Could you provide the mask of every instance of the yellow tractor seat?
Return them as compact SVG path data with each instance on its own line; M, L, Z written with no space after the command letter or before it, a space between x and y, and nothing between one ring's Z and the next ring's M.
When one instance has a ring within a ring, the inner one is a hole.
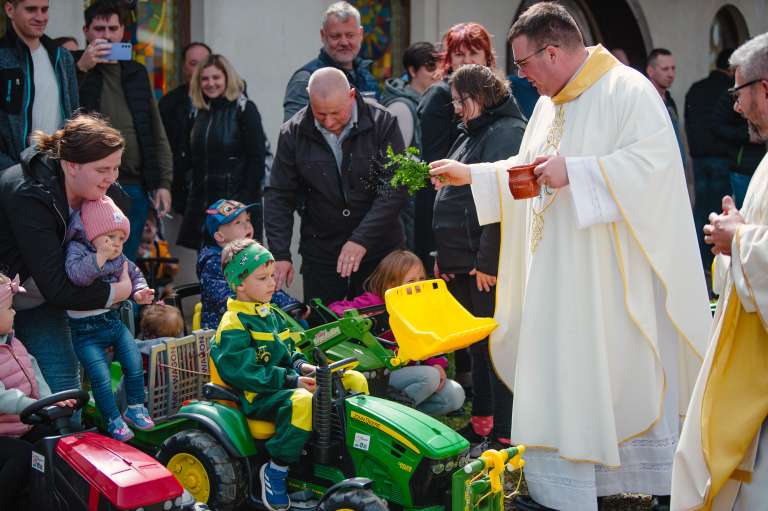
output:
M273 421L254 419L247 418L247 421L250 432L253 438L260 440L266 440L275 435L275 425ZM220 377L212 360L209 357L209 363L211 383L227 388L228 386ZM227 399L216 399L216 402L235 408L238 406L237 402Z
M202 311L202 302L197 302L194 307L193 311L192 322L192 330L195 331L201 329Z

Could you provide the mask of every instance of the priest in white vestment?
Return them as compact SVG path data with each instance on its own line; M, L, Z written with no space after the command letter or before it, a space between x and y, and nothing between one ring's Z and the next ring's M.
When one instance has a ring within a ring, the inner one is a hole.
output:
M756 511L768 509L768 359L768 156L763 159L753 176L741 211L736 210L732 197L723 198L723 213L710 215L710 224L704 228L706 242L714 245L717 283L715 287L720 293L710 345L691 401L674 464L672 510L723 510ZM736 99L734 108L748 120L752 141L768 142L768 33L756 37L738 48L729 59L735 71L735 85L732 92Z
M502 236L495 316L500 325L490 338L490 350L496 371L515 393L511 441L527 445L525 475L532 502L516 503L517 509L597 510L597 497L625 492L670 495L672 463L680 426L705 350L711 315L682 164L671 120L659 95L643 75L617 61L602 45L585 49L579 29L564 7L545 1L533 5L513 24L509 37L520 76L529 79L542 95L531 117L518 154L505 161L467 166L447 159L431 163L433 176L442 176L443 184L471 184L481 224L501 221ZM514 200L509 189L506 168L536 161L535 172L545 191L536 199Z

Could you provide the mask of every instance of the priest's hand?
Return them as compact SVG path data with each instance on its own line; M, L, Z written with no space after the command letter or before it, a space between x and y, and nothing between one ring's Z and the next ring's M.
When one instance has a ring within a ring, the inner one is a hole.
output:
M446 159L442 159L430 163L430 173L432 183L437 190L444 186L449 185L457 186L471 184L471 171L469 165L454 160Z
M744 219L736 207L732 197L728 196L723 198L723 214L710 213L709 218L709 224L704 226L703 230L704 234L704 242L713 246L711 250L713 254L731 255L731 248L733 239L736 231L740 226L745 224Z
M542 186L547 186L550 188L561 188L569 184L565 160L565 157L557 155L543 155L536 157L532 163L537 166L534 169L534 173L537 177L537 183Z

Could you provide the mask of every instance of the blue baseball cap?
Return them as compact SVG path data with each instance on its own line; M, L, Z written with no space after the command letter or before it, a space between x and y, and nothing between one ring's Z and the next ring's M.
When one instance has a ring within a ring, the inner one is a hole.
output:
M245 205L237 201L226 199L220 199L206 209L207 216L206 221L206 228L211 237L217 232L220 226L232 222L243 212L257 205L255 204Z

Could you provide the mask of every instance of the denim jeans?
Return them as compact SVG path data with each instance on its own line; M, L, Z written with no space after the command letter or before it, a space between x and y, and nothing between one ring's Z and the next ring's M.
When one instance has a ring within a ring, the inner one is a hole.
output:
M703 240L703 227L709 223L708 217L711 212L720 213L722 209L721 205L723 196L731 194L731 186L729 178L731 162L729 158L709 157L699 157L693 159L695 182L695 203L693 211L697 238L705 272L709 276L713 257L710 246L705 244Z
M150 205L149 198L144 188L140 185L121 185L126 194L131 198L131 206L129 210L126 214L131 226L129 239L124 243L123 252L131 261L135 261L138 254L138 250L141 240L142 232L147 219Z
M109 364L105 356L105 348L113 347L116 360L120 362L123 371L128 405L144 404L144 382L141 358L135 339L121 321L117 311L110 311L100 315L78 319L69 319L75 351L90 381L92 390L97 407L105 420L112 420L120 416L112 388Z
M46 304L31 309L18 311L14 320L14 328L16 337L22 342L30 354L35 357L43 375L50 388L52 393L80 388L80 381L78 360L73 349L71 334L65 311ZM77 411L72 420L74 426L79 424L81 414Z
M752 176L734 172L730 172L730 179L733 195L737 208L741 208Z
M440 391L436 390L439 385L440 377L438 370L428 365L405 366L390 373L389 384L393 388L406 394L414 403L414 407L421 412L434 416L448 414L462 407L465 399L464 389L455 381L448 379Z

